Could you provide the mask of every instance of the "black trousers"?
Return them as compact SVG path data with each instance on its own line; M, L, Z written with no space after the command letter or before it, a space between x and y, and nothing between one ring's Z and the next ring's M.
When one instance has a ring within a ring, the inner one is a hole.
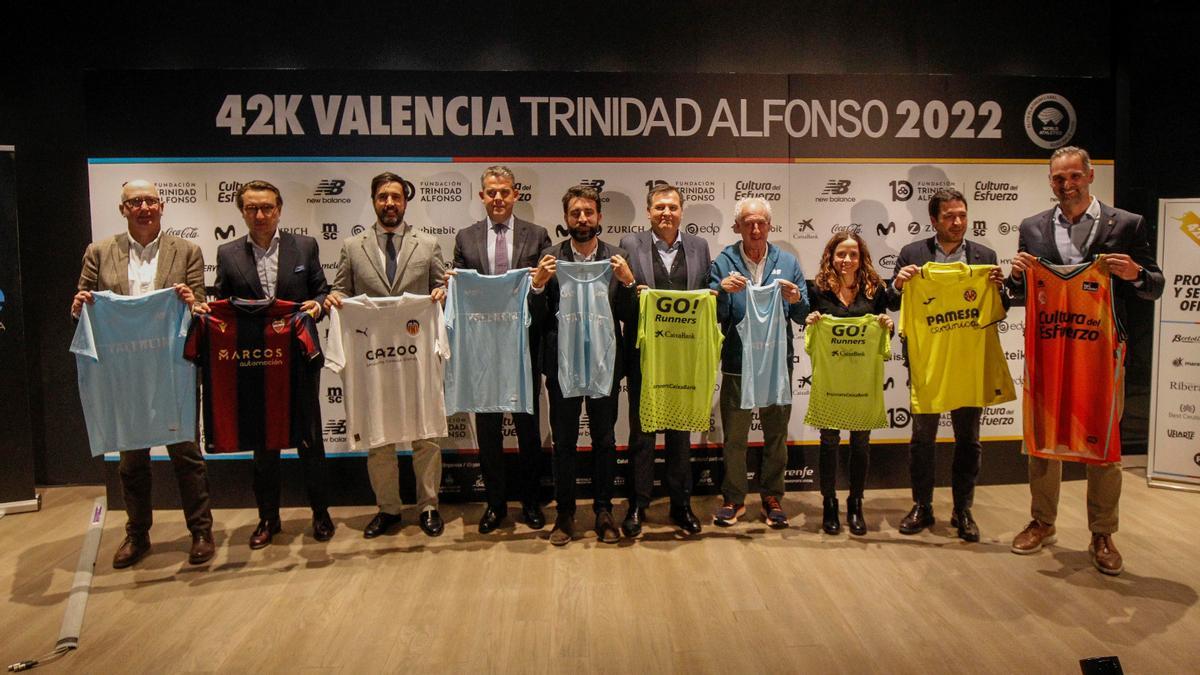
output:
M326 514L328 510L327 484L328 480L322 430L320 424L319 402L314 395L312 402L313 409L312 424L308 434L308 442L296 448L302 465L308 499L314 516ZM281 459L279 450L254 451L253 467L254 471L253 488L261 520L278 520L281 500Z
M980 422L982 407L962 407L950 412L955 442L955 448L952 463L952 490L954 509L971 508L981 463ZM932 504L934 485L935 446L939 414L913 414L913 432L910 446L909 469L914 503Z
M646 433L641 430L639 406L641 389L641 370L635 365L630 368L627 379L629 414L629 437L628 441L631 489L630 502L644 508L649 506L653 490L656 432ZM666 460L666 476L671 506L675 508L689 505L692 489L692 473L690 463L690 431L664 430Z
M847 468L850 487L849 496L854 499L863 497L869 464L869 449L870 431L849 431L849 450ZM830 429L820 429L819 459L820 487L822 496L828 498L836 497L836 485L838 462L838 452L841 431Z
M554 450L553 463L557 509L560 514L574 514L576 510L579 423L582 410L586 407L588 418L588 427L592 442L593 480L593 510L598 513L603 510L611 512L616 469L615 430L619 391L618 383L614 382L612 394L603 398L571 397L564 399L556 375L545 378L549 397Z
M504 413L474 413L476 435L480 453L480 463L488 506L502 515L506 512L508 500L504 459L502 427ZM535 397L532 414L511 413L518 439L519 451L519 464L518 497L523 504L539 504L539 489L542 472L542 454L539 415L539 401ZM535 375L535 392L540 383Z
M175 473L188 530L194 534L211 531L213 522L209 502L209 490L205 462L196 441L187 441L166 446ZM129 536L142 537L148 534L153 522L151 462L149 449L124 451L120 453L119 473L127 517L126 531Z

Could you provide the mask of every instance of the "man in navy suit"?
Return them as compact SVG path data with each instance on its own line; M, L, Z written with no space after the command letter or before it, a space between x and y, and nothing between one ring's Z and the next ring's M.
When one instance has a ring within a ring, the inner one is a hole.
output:
M492 166L483 171L479 196L486 210L485 218L457 232L452 262L455 269L471 269L483 274L500 274L512 269L537 267L540 252L552 244L545 228L515 217L512 210L520 195L513 172L505 166ZM507 515L507 502L503 450L502 422L504 413L476 413L474 417L480 454L480 463L488 504L479 524L479 533L486 534L498 529ZM519 496L525 521L532 529L541 529L545 523L538 494L541 473L542 455L538 403L535 398L532 414L512 413L518 437L520 477ZM535 321L530 327L529 343L532 363L537 364L538 326ZM540 391L541 380L535 364L533 375L534 391ZM504 358L502 345L496 345L496 358Z
M1121 323L1127 325L1125 303L1134 297L1153 302L1163 294L1164 276L1155 259L1144 217L1103 204L1089 193L1094 174L1087 151L1069 145L1055 150L1050 159L1049 182L1058 206L1028 218L1020 224L1018 249L1009 282L1015 301L1024 304L1025 294L1024 274L1039 256L1055 264L1078 264L1102 253L1112 274L1116 314ZM1121 463L1101 465L1087 464L1087 514L1092 537L1089 551L1092 563L1101 573L1115 576L1123 570L1123 561L1111 538L1117 530L1121 479ZM1031 554L1056 541L1055 524L1061 478L1061 461L1028 456L1032 522L1014 538L1011 549L1016 554Z
M996 265L998 260L995 251L980 243L966 240L967 207L964 195L956 189L941 189L930 198L928 209L935 236L905 245L898 256L889 294L889 309L899 310L904 286L928 262L961 262L971 265ZM953 510L951 522L959 538L969 542L979 542L980 534L971 512L981 458L980 427L982 407L962 407L950 411L955 447L952 463L952 484ZM909 452L910 480L914 506L901 521L898 529L903 534L915 534L935 523L932 504L934 485L935 445L940 413L912 415L913 428ZM997 267L991 274L991 280L998 285L1004 284L1001 272ZM1006 310L1009 302L1005 293L1003 300Z
M284 203L277 187L265 181L252 180L238 188L235 201L249 231L247 235L219 247L217 255L216 298L264 299L269 297L301 303L301 309L317 319L321 317L322 305L330 289L319 260L317 241L311 237L281 232L278 227ZM327 541L333 536L335 527L329 515L326 488L325 456L320 421L319 400L314 396L312 400L310 437L306 447L297 448L304 470L307 492L313 514L313 536L319 541ZM273 535L281 530L279 512L281 483L279 450L254 452L254 489L260 520L250 539L250 547L256 549L270 545Z
M625 236L619 246L629 253L629 261L639 292L647 288L674 290L707 289L709 268L712 262L707 241L698 237L685 235L680 230L683 202L682 194L671 184L659 183L653 186L647 196L647 212L651 229ZM627 371L629 436L628 442L632 489L628 510L621 527L626 536L634 537L641 533L645 509L649 507L653 485L655 434L641 431L639 408L641 386L640 351L636 348L637 330L636 321L625 329L625 362ZM687 534L698 534L702 529L690 505L692 482L690 462L690 431L664 430L667 461L667 481L670 497L670 519Z

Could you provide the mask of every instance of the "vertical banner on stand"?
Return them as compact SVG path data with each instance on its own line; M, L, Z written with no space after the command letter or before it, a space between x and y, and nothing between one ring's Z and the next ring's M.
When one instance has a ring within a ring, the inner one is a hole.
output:
M1180 487L1200 490L1200 376L1200 199L1160 199L1158 223L1159 237L1158 257L1166 279L1166 288L1156 310L1150 438L1147 476L1150 485Z
M34 486L34 467L25 350L16 199L15 156L14 147L0 145L0 403L0 485L0 510L10 512L36 509L37 504Z

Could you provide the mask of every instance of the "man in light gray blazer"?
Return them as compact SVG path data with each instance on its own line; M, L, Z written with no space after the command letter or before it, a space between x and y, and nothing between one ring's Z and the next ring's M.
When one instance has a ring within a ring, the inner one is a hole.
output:
M639 293L646 288L673 290L708 289L709 269L712 261L707 241L697 236L685 236L680 230L683 201L681 193L673 186L663 183L651 188L647 196L647 210L651 230L625 235L619 246L627 252ZM640 534L653 489L655 434L641 431L639 409L641 386L640 353L636 346L637 332L636 322L625 331L625 362L627 370L629 437L628 444L632 486L627 513L621 528L629 538ZM701 526L690 506L692 479L690 460L690 431L664 430L671 520L687 534L699 534Z
M343 243L333 289L326 301L326 308L340 307L342 298L363 294L374 297L397 296L407 292L421 295L430 294L436 302L445 298L441 280L446 267L437 239L405 222L404 218L411 185L395 173L385 172L372 179L371 192L377 220L372 227ZM364 537L369 539L397 531L402 521L398 463L395 443L369 449L368 471L380 510L364 531ZM420 439L412 442L420 527L428 536L439 536L444 531L444 524L437 507L442 470L441 451L436 439Z
M82 269L71 309L72 316L78 318L84 302L91 304L93 291L112 291L121 295L139 296L152 291L172 287L182 302L192 305L205 299L203 257L199 247L180 238L160 232L164 207L156 185L146 180L131 180L124 185L118 209L127 222L127 232L90 244L84 254ZM211 559L215 552L206 465L196 441L186 441L166 446L178 483L187 525L193 538L188 561L193 564L201 564ZM150 551L149 530L152 524L151 473L149 448L127 450L120 453L119 471L127 516L126 537L114 555L113 567L119 569L135 564Z

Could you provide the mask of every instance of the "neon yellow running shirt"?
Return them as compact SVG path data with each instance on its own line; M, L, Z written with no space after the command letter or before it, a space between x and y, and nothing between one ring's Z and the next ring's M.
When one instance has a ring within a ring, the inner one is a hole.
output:
M805 330L804 346L811 359L813 370L813 381L804 423L816 428L860 431L888 427L882 388L884 359L891 354L888 331L880 325L878 315L868 314L863 316L844 318L825 316Z
M709 290L675 291L648 289L640 293L637 345L640 350L642 381L639 408L642 432L665 430L709 431L716 374L723 337L716 319L716 299Z

